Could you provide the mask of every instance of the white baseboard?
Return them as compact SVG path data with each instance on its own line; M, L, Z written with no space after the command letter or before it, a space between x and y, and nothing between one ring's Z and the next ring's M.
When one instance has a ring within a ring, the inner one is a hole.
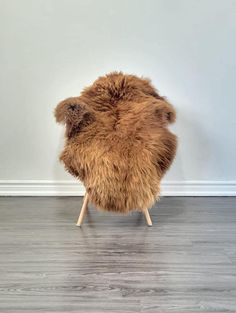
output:
M83 196L85 191L85 190L82 184L76 181L61 181L39 180L0 180L0 196ZM236 196L236 181L170 181L166 182L163 182L161 195L164 196Z

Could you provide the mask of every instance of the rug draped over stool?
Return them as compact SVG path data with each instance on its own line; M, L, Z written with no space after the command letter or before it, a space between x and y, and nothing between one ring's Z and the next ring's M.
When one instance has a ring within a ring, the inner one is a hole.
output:
M160 96L148 79L140 78L133 75L127 75L115 72L98 78L92 85L84 89L80 96L69 98L59 103L55 110L56 121L66 125L65 145L60 157L67 171L84 183L87 193L85 200L85 210L89 199L97 208L108 211L127 213L133 210L140 210L146 213L148 208L152 206L160 193L160 183L163 176L171 164L175 155L177 143L176 136L169 131L168 124L175 121L175 111L173 107L165 98Z

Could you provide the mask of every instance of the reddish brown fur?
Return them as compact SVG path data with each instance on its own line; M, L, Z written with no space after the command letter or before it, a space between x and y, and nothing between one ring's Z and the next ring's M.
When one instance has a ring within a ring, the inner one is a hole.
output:
M142 210L152 206L160 192L160 181L167 170L170 166L175 155L177 142L176 136L167 129L168 124L175 121L175 111L165 98L161 97L148 80L131 75L125 75L121 73L112 73L103 77L99 77L92 85L84 90L79 97L69 98L58 104L55 113L57 122L66 124L66 143L60 159L65 164L65 168L73 175L81 180L89 193L90 199L98 208L109 211L113 211L126 213L132 210Z

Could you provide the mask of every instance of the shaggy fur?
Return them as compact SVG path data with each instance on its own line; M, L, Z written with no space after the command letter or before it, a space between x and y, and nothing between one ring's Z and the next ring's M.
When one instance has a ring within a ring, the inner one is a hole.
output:
M91 86L84 89L80 96L67 99L58 104L55 110L56 121L66 125L66 140L64 149L59 159L64 163L66 170L83 182L89 194L90 200L99 208L105 210L126 213L132 210L142 210L152 206L160 192L160 181L171 164L176 152L177 139L167 128L168 124L175 121L175 111L171 104L164 98L160 96L149 80L130 75L125 75L121 73L112 73L103 77L99 77Z

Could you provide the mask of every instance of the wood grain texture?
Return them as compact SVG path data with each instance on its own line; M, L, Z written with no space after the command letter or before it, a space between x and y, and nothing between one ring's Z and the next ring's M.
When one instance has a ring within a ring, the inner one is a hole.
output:
M192 313L205 312L236 312L236 198L208 198L180 197L164 198L150 211L154 227L148 228L142 213L135 212L128 216L116 215L96 211L90 207L82 228L75 227L75 223L82 204L82 198L68 197L13 197L2 197L0 203L0 312L8 313L45 312L86 312L90 313L119 312L126 313L137 312L148 313L165 312Z

